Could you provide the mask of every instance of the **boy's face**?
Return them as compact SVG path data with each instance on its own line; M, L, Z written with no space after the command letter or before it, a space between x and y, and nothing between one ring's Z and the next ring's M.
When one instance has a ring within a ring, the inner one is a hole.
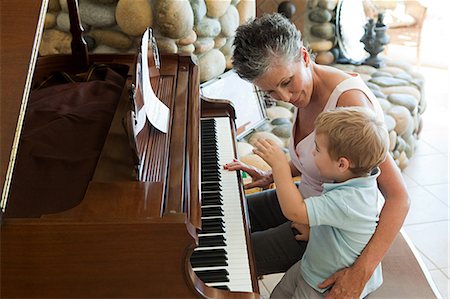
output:
M316 134L315 139L315 147L313 150L313 154L315 163L318 169L320 174L323 179L330 180L334 181L339 176L338 167L338 162L330 157L327 147L328 143L328 137L324 134Z

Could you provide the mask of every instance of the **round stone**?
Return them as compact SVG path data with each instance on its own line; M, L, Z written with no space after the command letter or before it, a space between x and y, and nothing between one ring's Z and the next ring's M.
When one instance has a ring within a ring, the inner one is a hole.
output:
M397 133L396 134L395 130L393 130L389 132L389 142L390 140L389 146L389 150L390 152L394 151L395 147L396 147Z
M196 25L205 17L207 10L206 5L204 0L190 0L190 3L192 8L194 19L194 25Z
M115 18L116 4L105 4L86 1L81 1L79 4L79 9L80 19L85 23L91 26L96 27L104 27L111 26L116 24L116 16Z
M400 79L395 78L391 77L381 76L379 77L371 77L373 78L368 81L383 87L402 86L406 85L409 83L407 81Z
M237 145L238 157L241 157L253 154L253 151L254 147L250 144L249 143L240 141L241 142L237 142Z
M389 132L395 129L396 123L395 119L391 116L389 114L385 114L384 117L386 127Z
M195 31L193 30L191 30L189 34L181 39L178 40L177 43L180 46L185 46L191 44L193 44L197 39L197 35Z
M334 45L332 41L326 40L321 40L319 41L310 42L309 44L309 48L314 52L319 52L328 51L333 48Z
M153 17L152 10L147 0L120 0L117 4L116 10L115 14L117 23L123 32L129 35L134 36L140 36L147 28L151 26L153 21Z
M225 57L222 52L216 49L213 49L202 55L199 57L200 79L201 82L204 82L216 77L224 72L226 68L226 61Z
M413 127L413 120L411 115L408 109L402 106L395 105L394 104L388 112L388 114L392 116L396 121L395 131L396 131L398 135L401 135L405 133L409 126Z
M308 16L311 21L316 22L323 23L328 22L332 19L332 15L331 14L328 10L319 8L318 8L311 10Z
M394 76L400 73L402 73L405 71L401 68L397 67L384 66L386 67L381 67L379 70L379 71L391 73Z
M66 32L70 32L70 22L69 15L68 13L60 12L56 18L56 23L59 30Z
M332 11L336 8L338 0L319 0L318 2L318 6L324 9L326 9Z
M125 50L131 48L133 44L133 42L128 36L121 32L109 30L95 29L90 31L90 35L96 40L97 44L102 44L118 49Z
M394 93L393 93L388 96L388 100L392 103L398 105L406 107L410 112L412 112L417 108L418 104L417 100L414 96L406 94Z
M317 53L315 60L316 63L323 65L329 65L335 62L335 58L331 51L324 51L326 52L321 52Z
M45 55L60 54L71 54L71 42L72 38L70 34L54 29L50 29L43 32L40 46L39 50L39 54L45 56Z
M178 52L178 48L174 39L168 38L159 37L157 40L157 44L159 52L162 53L176 53Z
M56 23L56 18L55 14L51 13L47 13L45 18L44 25L44 29L50 29L54 27L55 27Z
M377 72L378 71L375 67L368 65L358 65L360 66L355 66L354 71L360 74L366 74L371 75Z
M239 15L238 11L236 7L232 5L230 5L228 9L224 15L219 18L220 23L221 27L221 33L222 35L227 37L231 36L235 34L235 31L239 25Z
M385 98L377 98L378 101L383 111L386 113L392 106L391 102L390 102Z
M378 71L374 73L373 72L372 77L393 77L393 75L392 74L387 72Z
M287 125L282 125L274 127L272 131L276 136L283 138L289 138L291 135L291 131L292 127L291 124L285 124Z
M379 90L371 90L376 97L379 98L386 98L386 95L384 94Z
M61 6L60 5L59 0L49 0L48 3L48 11L53 12L51 11L56 12L57 12L61 10Z
M291 123L290 119L286 118L276 118L271 121L271 124L275 126L284 125L291 125Z
M396 86L392 87L388 87L382 88L382 92L386 95L389 95L393 93L397 93L408 94L413 96L417 99L418 103L421 99L421 93L416 87L412 86Z
M212 38L202 37L203 38L198 38L194 44L195 48L195 53L198 54L204 53L214 48L214 41Z
M218 19L211 18L207 17L204 17L195 27L196 32L199 37L216 37L221 31L221 25Z
M153 0L153 7L155 16L155 20L161 34L174 39L179 39L188 35L192 29L194 24L194 18L191 6L188 0Z
M335 35L335 28L334 24L330 23L322 23L324 24L320 24L312 25L310 31L311 29L311 34L315 36L320 38L327 39L327 40L333 38Z
M267 116L272 120L278 118L286 118L290 119L292 115L292 113L289 109L282 107L278 106L274 106L266 109Z
M218 18L225 14L225 13L229 7L231 2L231 0L219 0L221 1L213 0L205 0L206 5L207 9L207 16L211 17L212 18Z
M251 155L243 156L240 159L240 161L246 164L254 167L261 170L266 171L270 170L271 169L270 167L262 158L255 154L249 154Z
M178 48L178 52L183 53L193 53L195 50L195 46L192 44L188 44L190 45L181 46Z
M239 2L236 6L238 10L239 14L239 24L243 24L247 22L247 21L256 17L256 1L248 1L244 0Z
M227 41L228 40L224 37L218 36L214 38L214 48L219 49L225 45Z

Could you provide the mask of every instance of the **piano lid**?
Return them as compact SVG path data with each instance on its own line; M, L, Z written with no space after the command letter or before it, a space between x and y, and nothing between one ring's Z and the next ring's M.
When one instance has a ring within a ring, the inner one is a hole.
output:
M2 192L1 205L3 207L8 194L9 182L11 176L20 133L33 75L44 25L45 15L47 10L48 0L36 1L18 0L16 1L0 1L0 99L1 103L0 116L0 179ZM18 7L23 8L18 11Z

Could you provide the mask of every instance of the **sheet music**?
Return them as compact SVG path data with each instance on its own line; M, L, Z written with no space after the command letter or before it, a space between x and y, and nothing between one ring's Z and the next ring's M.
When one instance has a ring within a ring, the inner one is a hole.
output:
M144 33L142 38L141 49L141 71L140 73L142 80L139 81L143 84L141 85L142 91L144 104L143 108L147 117L149 121L155 128L164 133L168 133L168 127L170 115L170 111L168 107L158 99L153 90L150 81L150 77L148 65L148 54L149 32L148 28ZM139 110L138 112L137 118L139 123Z

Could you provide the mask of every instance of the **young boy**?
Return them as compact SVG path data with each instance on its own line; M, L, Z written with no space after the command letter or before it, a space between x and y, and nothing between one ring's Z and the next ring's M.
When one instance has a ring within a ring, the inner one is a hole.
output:
M317 286L338 270L351 266L369 241L375 230L378 220L377 200L378 200L377 178L380 173L378 166L386 157L388 146L388 134L383 123L379 121L371 110L358 107L346 107L321 113L315 123L315 138L314 161L324 181L329 182L323 184L323 191L321 195L304 199L291 179L290 169L284 152L270 140L258 139L254 152L271 165L277 195L283 214L294 223L307 224L311 227L308 244L302 259L288 270L271 294L271 298L322 298L327 290ZM360 297L362 298L382 285L381 265L378 265Z

